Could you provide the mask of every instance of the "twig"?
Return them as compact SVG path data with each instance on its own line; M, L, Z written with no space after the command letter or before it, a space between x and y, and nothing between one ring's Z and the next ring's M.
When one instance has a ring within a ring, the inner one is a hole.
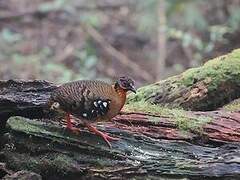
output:
M23 11L25 12L21 12L11 13L13 14L8 13L5 15L1 15L0 17L0 21L6 21L13 20L21 18L28 16L44 15L48 15L47 14L51 12L49 11L43 12L38 9L30 9L32 10ZM56 12L55 10L54 12Z
M111 56L119 61L120 63L129 68L135 73L143 79L149 81L153 81L154 78L145 70L139 65L135 63L131 60L125 55L119 51L117 50L108 43L99 32L92 27L83 23L81 23L82 28L92 37L94 41L95 41L102 47L105 52Z
M116 77L114 69L113 69L109 67L104 66L104 65L99 63L99 66L98 64L97 69L100 71L104 71L105 74L110 77L115 78Z
M49 14L50 13L66 12L69 13L67 11L61 8L58 9L42 10L38 7L33 9L27 10L23 11L25 12L21 12L11 13L13 14L8 13L5 15L0 15L0 21L4 21L13 20L20 18L22 18L28 16L45 16ZM88 6L84 6L80 5L75 7L76 10L79 11L94 11L98 10L102 11L111 10L115 10L119 9L124 6L126 6L129 4L123 3L122 4L112 5L102 5Z
M166 35L165 31L166 27L166 22L165 1L163 0L159 1L158 2L158 16L159 20L158 29L158 60L156 64L156 80L159 80L164 78L166 67Z
M150 74L139 65L135 63L131 60L125 55L113 47L101 36L99 32L94 29L94 28L83 23L81 23L81 25L86 32L105 50L105 52L116 59L125 66L131 69L132 71L143 79L149 81L153 81L154 79L151 74ZM34 16L38 15L45 16L51 13L61 12L65 12L64 10L60 9L51 10L47 11L42 11L41 9L37 8L38 9L34 9L27 11L19 13L11 14L3 16L0 16L0 21L2 20L7 21L16 19L21 18L25 16ZM87 7L83 7L81 8L85 8Z

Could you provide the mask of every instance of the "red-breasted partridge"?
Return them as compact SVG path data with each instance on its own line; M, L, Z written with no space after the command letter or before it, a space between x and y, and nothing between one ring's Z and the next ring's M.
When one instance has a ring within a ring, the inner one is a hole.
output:
M76 130L72 125L70 117L70 114L80 119L89 130L102 137L110 148L111 146L109 140L116 140L119 138L114 138L96 129L91 123L99 121L105 121L109 120L118 114L124 105L125 104L127 91L131 91L137 93L134 86L134 82L131 78L125 77L121 77L114 83L116 84L111 85L101 81L89 80L83 80L71 82L62 85L57 88L51 95L49 103L52 109L57 109L66 112L67 128L71 130Z

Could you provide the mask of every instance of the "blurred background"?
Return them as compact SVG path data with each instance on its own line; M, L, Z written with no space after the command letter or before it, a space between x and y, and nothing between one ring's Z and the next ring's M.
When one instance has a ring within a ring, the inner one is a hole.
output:
M188 68L199 66L209 59L220 55L240 47L240 0L153 0L45 0L0 0L0 79L43 79L58 83L79 79L103 79L109 81L123 75L132 76L137 82L138 86L151 83L179 73Z

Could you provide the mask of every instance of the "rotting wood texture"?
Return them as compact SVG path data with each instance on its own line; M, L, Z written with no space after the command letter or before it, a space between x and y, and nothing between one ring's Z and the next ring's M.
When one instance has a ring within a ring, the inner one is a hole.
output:
M67 131L58 124L57 118L48 118L49 112L46 111L45 104L51 92L56 86L50 83L43 81L2 81L0 84L0 120L3 128L7 120L7 127L1 130L2 134L0 148L0 161L4 166L0 167L1 177L22 170L27 170L35 172L39 174L45 179L49 178L54 179L64 178L67 179L90 178L109 179L134 178L157 178L161 177L176 178L188 177L198 179L198 178L231 177L237 180L240 176L240 164L239 160L240 152L240 112L227 112L223 110L207 112L188 112L198 116L212 117L212 121L204 125L200 133L192 131L184 132L178 129L176 123L168 117L163 117L140 112L124 113L116 117L110 122L98 124L98 128L110 134L122 138L118 141L112 142L113 149L109 149L100 138L84 130L78 136ZM24 116L22 117L12 117L14 116Z

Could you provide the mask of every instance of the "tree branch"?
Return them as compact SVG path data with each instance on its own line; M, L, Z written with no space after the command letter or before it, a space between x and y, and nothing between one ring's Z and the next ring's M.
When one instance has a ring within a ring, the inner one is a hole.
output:
M240 90L239 92L240 84L239 85L240 77L240 60L239 56L240 52L240 49L237 49L232 52L226 55L224 55L208 61L207 63L200 67L190 69L176 76L171 77L163 81L161 81L139 89L138 94L129 96L129 103L144 101L154 104L171 107L180 107L189 110L200 110L198 111L214 110L226 104L235 99L240 97Z
M101 36L99 32L97 32L94 28L83 23L81 23L81 27L92 37L92 39L102 47L104 51L112 57L119 61L120 63L130 69L137 75L143 79L151 82L152 81L154 80L151 74L150 74L139 65L135 63L135 62L131 60L125 55L119 51L117 50L112 46Z
M125 107L125 111L111 121L96 124L96 128L120 139L121 140L111 142L113 148L109 149L105 142L99 137L84 129L77 118L73 118L74 126L83 129L79 135L65 130L62 126L63 117L57 114L53 114L46 105L51 92L55 89L56 85L43 81L19 81L11 80L0 82L0 124L6 124L0 132L0 163L4 163L8 169L0 168L0 178L6 174L11 174L22 169L32 171L40 175L45 179L75 179L79 178L124 179L128 178L155 179L164 177L201 178L231 177L236 179L240 178L240 167L238 159L240 155L240 115L239 108L229 111L223 109L215 111L199 112L185 111L181 109L169 109L144 102L145 95L140 91L142 102L139 96L137 101L128 103ZM176 80L169 82L168 80L162 81L154 85L148 86L145 90L151 91L151 98L158 98L161 94L157 93L159 84L163 83L170 92L172 87L181 88L183 92L190 95L178 100L173 101L176 94L172 94L172 101L177 104L188 101L194 98L209 103L209 98L202 98L209 95L201 83L211 84L221 92L226 90L228 94L220 93L213 98L222 100L223 96L229 97L230 93L239 93L238 83L239 79L238 63L239 57L236 53L240 50L236 50L232 54L220 57L215 61L203 66L208 70L199 68L185 72L192 85L184 89L179 82L173 86ZM218 77L219 74L224 85L215 83L217 79L208 80L208 78ZM194 73L199 72L208 72L208 76L200 76ZM233 88L227 87L225 73ZM187 78L183 75L177 77Z

